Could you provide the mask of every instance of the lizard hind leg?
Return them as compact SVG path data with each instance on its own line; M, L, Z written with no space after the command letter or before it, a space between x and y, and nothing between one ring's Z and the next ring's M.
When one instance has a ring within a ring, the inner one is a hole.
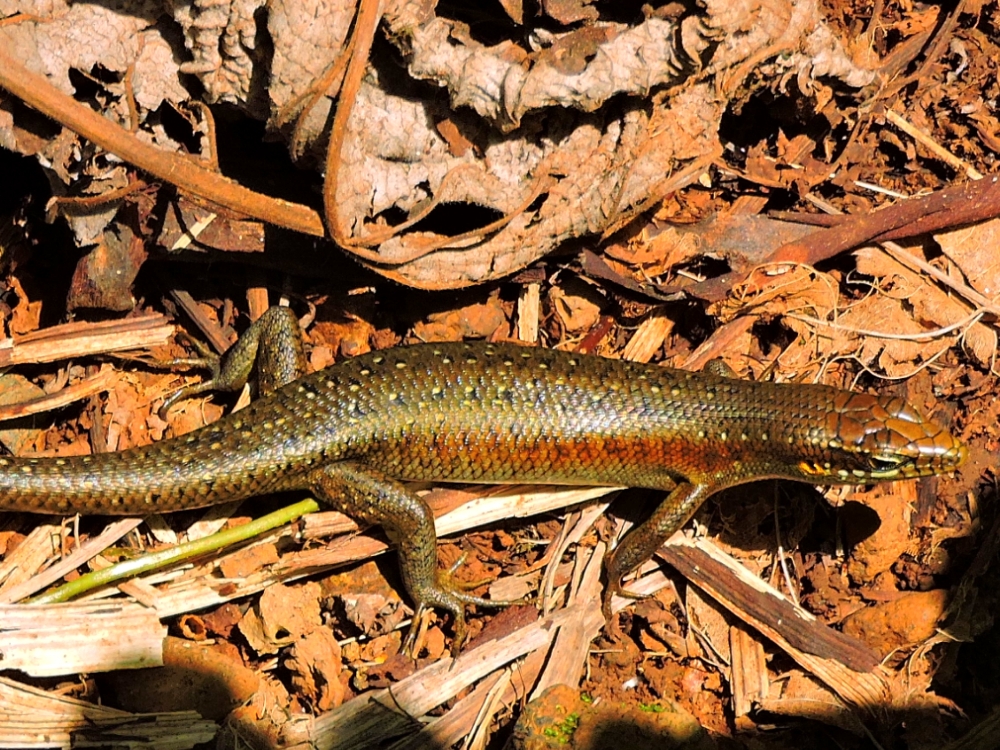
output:
M617 547L608 553L605 564L609 584L603 601L602 612L607 622L611 620L611 599L616 595L634 599L643 597L625 591L621 584L622 577L650 558L678 529L682 527L715 489L707 484L682 482L660 504L649 518L624 537Z
M424 501L401 483L356 461L341 461L312 470L305 483L319 499L359 521L381 525L398 552L403 583L412 600L418 605L443 609L452 616L454 633L453 653L457 653L466 637L465 605L506 606L509 602L490 601L467 593L452 577L451 571L439 570L437 562L437 537L432 513Z

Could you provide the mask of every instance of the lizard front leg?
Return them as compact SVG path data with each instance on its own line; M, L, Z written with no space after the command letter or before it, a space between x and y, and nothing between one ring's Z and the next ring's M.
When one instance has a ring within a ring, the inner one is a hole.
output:
M453 653L457 654L466 634L465 606L469 604L490 607L507 606L513 602L487 600L464 592L452 579L449 571L439 570L437 562L437 537L432 513L425 502L401 483L355 461L340 461L313 470L306 479L306 484L318 498L355 519L382 526L398 552L400 568L405 588L416 604L443 609L452 615L454 623Z

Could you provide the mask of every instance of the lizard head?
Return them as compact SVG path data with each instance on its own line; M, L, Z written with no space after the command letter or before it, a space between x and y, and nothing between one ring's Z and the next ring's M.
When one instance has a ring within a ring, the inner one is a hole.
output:
M959 467L967 458L967 447L945 428L926 418L914 408L898 398L846 392L839 393L835 407L813 431L809 439L816 449L814 455L799 462L798 468L809 481L858 484L920 477L947 473Z

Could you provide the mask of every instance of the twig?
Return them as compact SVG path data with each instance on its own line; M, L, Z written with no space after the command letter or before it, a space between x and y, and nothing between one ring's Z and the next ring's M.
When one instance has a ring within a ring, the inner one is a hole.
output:
M785 313L784 317L815 325L819 325L863 336L893 340L915 341L936 339L949 334L958 329L965 328L981 320L985 313L984 309L977 309L961 320L950 325L924 332L899 334L872 330L854 327L823 320L818 318L791 313Z
M127 518L112 522L101 533L82 544L71 553L65 556L56 563L22 583L4 590L0 595L0 603L16 602L53 583L106 550L109 546L142 523L142 518Z
M885 119L931 151L942 160L958 171L963 171L970 179L981 180L984 175L973 167L941 146L926 133L912 124L892 109L885 111Z
M159 149L140 140L123 128L56 89L47 79L30 71L9 53L7 46L0 45L0 86L34 108L128 162L184 190L241 213L273 224L314 236L325 236L320 216L311 208L254 192L185 157Z

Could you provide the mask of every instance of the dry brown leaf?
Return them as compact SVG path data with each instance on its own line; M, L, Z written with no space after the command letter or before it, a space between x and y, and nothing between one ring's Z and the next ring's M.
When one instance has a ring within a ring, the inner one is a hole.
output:
M322 627L319 599L321 588L315 581L301 585L293 586L274 584L265 589L253 608L244 616L238 627L252 648L260 654L275 654L283 647Z
M1000 233L1000 220L991 220L934 236L943 251L956 265L970 285L989 299L997 299L1000 294L1000 261L997 257L996 249ZM998 347L997 328L979 323L966 327L963 338L963 346L979 364L992 366Z
M330 366L337 355L346 356L357 356L371 351L371 342L375 332L374 326L366 320L354 318L344 322L321 320L316 322L309 332L309 340L315 344L310 360L313 371ZM315 351L322 348L326 353L325 358Z
M807 267L783 264L776 266L763 266L755 270L722 301L709 309L726 321L749 314L765 319L781 319L784 324L798 334L780 354L780 371L798 377L815 372L819 351L837 353L854 346L847 334L796 318L795 315L813 319L826 320L831 316L838 303L838 285L830 276ZM731 348L736 351L752 351L757 346L755 335L748 330L741 338L750 340L744 345L735 345Z
M30 450L42 434L43 430L35 426L33 418L10 423L5 423L0 431L0 442L15 455L21 455L25 452ZM6 373L0 376L0 405L23 403L45 395L43 390L22 375L15 373Z
M202 615L201 619L205 626L208 632L222 637L227 639L233 628L237 626L242 617L242 613L238 607L234 604L228 602L213 610Z
M602 306L606 301L602 294L593 286L577 279L568 279L551 288L549 295L553 310L568 332L575 333L591 329L597 322L600 317Z
M991 220L934 235L945 255L954 262L970 285L985 296L992 298L1000 294L1000 261L995 250L1000 237L1000 220Z
M848 338L854 342L855 349L841 349L845 354L856 356L863 364L874 367L890 376L895 376L911 373L916 365L940 351L941 345L931 341L848 334ZM847 309L837 320L838 325L850 330L884 332L894 336L923 333L925 329L914 320L903 300L880 295L869 297Z
M592 18L571 29L519 29L494 44L483 44L464 23L435 14L434 4L391 2L383 7L384 38L397 48L410 81L386 81L378 49L354 102L338 164L334 223L347 233L346 249L369 250L361 260L391 278L423 288L453 288L499 278L522 268L572 238L607 232L672 190L699 179L719 152L718 129L732 92L757 69L776 78L779 89L792 79L807 93L820 75L857 88L871 82L874 72L855 65L821 15L816 0L773 0L744 6L710 3L685 16L652 13L629 24ZM0 26L0 39L15 55L71 93L70 70L117 74L99 76L108 119L140 127L141 136L172 152L180 150L155 114L164 100L182 103L198 95L207 103L228 103L268 122L271 133L287 138L297 113L341 54L353 18L354 6L313 0L265 3L261 0L171 4L169 20L127 3L124 8L50 0L30 9L51 22ZM68 134L39 144L8 120L0 120L0 144L35 153L68 189L99 179L110 186L122 180L123 166L99 175L89 170L95 150ZM319 96L298 133L304 164L318 164L326 144L332 96ZM96 242L117 205L73 219L78 243ZM451 212L463 206L481 209L471 235L457 241L449 230ZM590 16L602 6L568 0L550 7L561 18ZM425 223L387 232L400 216L419 218L426 207L448 208ZM659 97L652 94L683 83L694 70L703 78ZM135 90L138 113L129 111L125 74ZM201 86L196 94L185 90L189 75ZM8 13L25 10L25 3L15 3Z
M605 247L605 255L609 258L628 264L638 269L648 277L660 276L672 268L700 255L703 247L693 232L673 232L669 228L648 240L644 234L630 239L626 245L613 244Z
M801 134L789 139L779 130L777 142L773 147L763 140L749 150L745 167L748 177L754 182L775 187L792 188L800 179L812 183L822 181L829 171L829 167L812 158L810 154L816 147L816 143L808 136Z
M752 314L764 317L775 317L791 312L797 312L822 317L833 311L838 300L838 288L834 279L809 267L784 264L774 264L759 267L730 292L729 298L709 308L724 321L732 320L741 315Z
M31 300L28 294L21 284L17 276L11 275L8 280L15 295L16 303L11 311L11 315L9 323L9 334L24 334L36 331L40 325L40 318L42 310L42 302L38 300Z
M430 342L441 341L453 341L465 338L486 338L507 323L506 314L501 305L498 296L494 295L485 303L479 303L456 309L430 315L425 322L418 322L413 329L413 334L418 340Z
M913 36L934 28L938 25L941 8L937 6L928 6L919 9L911 7L903 11L901 15L901 20L891 25L893 29L897 30L904 36Z
M347 619L364 634L369 635L383 634L392 631L406 616L405 610L401 601L397 596L378 593L345 593L342 598Z
M842 316L839 323L895 334L915 333L923 334L930 330L948 326L968 320L970 308L922 276L910 270L880 250L873 248L862 248L856 252L858 271L880 279L878 286L897 302L894 306L888 303L881 303L878 311L867 316L861 316L862 308L855 312L853 307ZM879 364L889 375L899 375L912 371L912 365L926 360L953 344L963 330L941 337L891 343L887 339L885 356L880 356ZM965 338L977 342L976 348L968 350L973 354L983 353L982 339L991 340L994 334L981 323L970 323L964 331ZM872 341L865 355L865 362L872 361L879 346ZM980 364L989 366L989 359L980 360Z
M307 635L292 646L283 666L290 671L292 685L307 698L314 709L325 710L338 706L343 702L345 690L339 676L342 670L341 648L329 630L321 628Z
M276 563L279 558L275 544L256 544L233 553L224 557L219 566L221 573L228 578L239 578L244 577L266 566Z

